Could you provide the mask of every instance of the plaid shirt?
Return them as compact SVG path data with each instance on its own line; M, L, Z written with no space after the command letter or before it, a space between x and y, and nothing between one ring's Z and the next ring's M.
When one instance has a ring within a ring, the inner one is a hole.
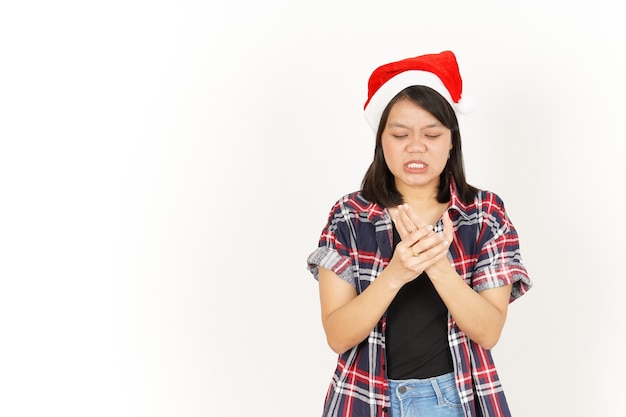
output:
M495 193L480 191L474 201L467 205L459 200L455 185L452 180L449 213L454 224L455 236L449 250L448 258L460 276L476 291L512 284L510 303L524 294L532 285L521 259L517 232L506 214L502 200ZM366 201L358 191L342 197L332 208L327 224L321 235L318 248L308 257L308 268L317 280L320 266L336 273L339 277L353 285L359 295L382 272L392 258L392 222L387 210L380 206ZM389 409L390 399L386 373L385 338L386 314L379 321L366 340L339 356L335 372L326 395L323 417L385 417ZM452 317L448 314L448 338L453 360L456 382L466 417L510 417L508 405L490 352L468 338L459 328ZM440 219L435 226L435 231L442 231L443 225Z

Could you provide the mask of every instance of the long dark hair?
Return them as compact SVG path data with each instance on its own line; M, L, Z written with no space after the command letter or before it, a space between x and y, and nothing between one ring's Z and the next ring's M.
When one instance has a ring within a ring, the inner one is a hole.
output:
M404 203L403 198L396 187L394 177L388 167L384 157L382 146L382 134L386 125L391 107L400 100L406 99L430 113L446 127L451 130L452 144L450 156L444 169L440 175L439 189L437 195L437 202L444 203L450 201L450 177L454 178L461 201L468 204L474 199L477 194L478 190L466 182L462 151L461 138L457 117L453 109L446 99L437 92L429 87L423 86L412 86L404 89L394 97L383 111L376 136L376 141L373 160L363 178L361 191L364 198L385 207L392 207Z

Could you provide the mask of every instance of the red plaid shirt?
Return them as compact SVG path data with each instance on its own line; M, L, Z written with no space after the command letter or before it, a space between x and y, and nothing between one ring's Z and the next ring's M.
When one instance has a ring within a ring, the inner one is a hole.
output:
M459 200L454 181L451 185L451 200L448 209L455 227L455 236L447 257L461 277L476 291L512 284L510 303L524 294L532 285L521 259L517 232L506 214L502 200L494 193L482 190L471 204L466 205ZM355 286L359 295L384 270L393 254L392 238L392 222L387 210L365 200L358 191L343 197L333 206L326 226L322 232L318 247L308 258L308 268L317 280L319 266L337 273L339 277ZM385 338L386 316L383 316L366 340L339 356L336 369L326 396L323 417L384 417L388 414L390 400L386 373ZM510 417L508 405L490 352L472 341L459 328L449 314L448 319L448 338L453 360L456 382L466 417ZM443 226L441 219L435 226L435 231L441 231Z

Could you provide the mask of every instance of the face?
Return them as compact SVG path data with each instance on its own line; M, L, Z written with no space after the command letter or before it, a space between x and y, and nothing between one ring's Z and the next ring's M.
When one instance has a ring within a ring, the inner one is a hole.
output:
M386 125L382 133L382 149L388 167L394 176L397 189L404 196L412 189L432 189L437 190L439 183L439 177L446 165L452 145L451 131L443 125L431 114L408 100L400 100L391 107Z

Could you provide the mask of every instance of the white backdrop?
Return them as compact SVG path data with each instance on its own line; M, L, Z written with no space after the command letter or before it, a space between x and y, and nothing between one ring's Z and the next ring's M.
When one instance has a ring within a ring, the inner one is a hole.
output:
M621 156L626 86L625 30L617 2L493 1L353 1L125 1L91 2L1 2L0 17L0 416L21 416L319 416L336 357L326 345L319 318L317 285L305 268L332 203L344 193L357 189L372 155L373 137L362 115L368 76L376 66L393 60L450 49L457 54L467 93L478 102L473 113L460 119L469 181L500 194L520 235L524 259L536 286L512 306L502 339L493 351L515 416L609 416L621 409L624 363L619 341L623 332L623 222L619 221L625 175Z

